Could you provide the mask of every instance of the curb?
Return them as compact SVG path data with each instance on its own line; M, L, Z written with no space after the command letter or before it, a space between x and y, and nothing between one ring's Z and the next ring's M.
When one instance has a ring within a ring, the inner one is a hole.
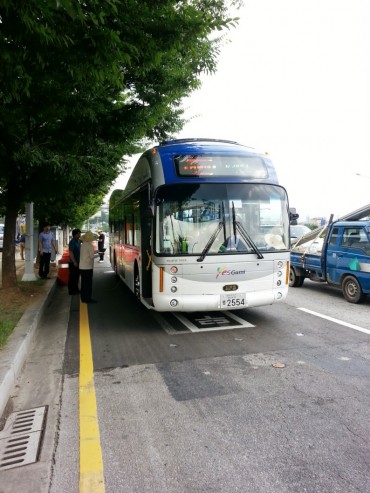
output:
M46 281L51 284L47 288L45 296L25 311L9 338L5 346L0 352L0 419L3 414L17 379L22 369L35 333L39 323L57 286L57 279L50 281Z

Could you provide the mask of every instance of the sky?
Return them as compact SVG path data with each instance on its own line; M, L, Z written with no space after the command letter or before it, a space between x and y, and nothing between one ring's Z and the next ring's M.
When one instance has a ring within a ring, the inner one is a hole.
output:
M244 0L244 7L236 13L240 18L239 25L228 33L229 42L223 45L216 74L202 77L202 87L184 101L185 115L189 120L177 138L202 137L233 140L267 153L276 167L280 183L288 192L290 206L296 208L302 222L311 217L328 217L333 213L337 218L370 203L370 0ZM124 186L127 176L117 180L115 188ZM131 162L137 162L138 156L134 156Z

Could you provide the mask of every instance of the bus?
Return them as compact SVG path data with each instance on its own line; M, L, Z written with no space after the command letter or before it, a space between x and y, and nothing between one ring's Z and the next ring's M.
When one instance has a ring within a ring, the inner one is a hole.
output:
M135 166L124 190L114 190L109 201L110 259L115 273L147 308L162 312L194 312L234 310L265 305L284 301L288 293L290 248L289 231L289 204L286 190L279 184L275 168L267 155L233 141L195 138L166 141L144 152Z

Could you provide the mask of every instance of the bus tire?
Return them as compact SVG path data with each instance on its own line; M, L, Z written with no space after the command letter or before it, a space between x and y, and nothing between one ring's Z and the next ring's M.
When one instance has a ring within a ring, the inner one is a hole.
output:
M304 276L298 276L295 271L292 267L290 267L289 278L289 286L292 287L300 287L303 285L304 281Z
M138 269L137 265L135 265L134 284L134 294L137 300L141 301L140 286L140 278Z
M361 302L364 297L361 287L358 281L354 276L348 275L343 279L342 284L342 289L343 295L346 300L351 303L357 303Z

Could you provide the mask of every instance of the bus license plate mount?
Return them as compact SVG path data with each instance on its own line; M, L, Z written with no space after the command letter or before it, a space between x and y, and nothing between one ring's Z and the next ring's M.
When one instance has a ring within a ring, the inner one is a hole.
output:
M221 297L221 308L227 309L234 308L246 308L247 306L246 296L245 293L231 293L227 294L222 294Z

